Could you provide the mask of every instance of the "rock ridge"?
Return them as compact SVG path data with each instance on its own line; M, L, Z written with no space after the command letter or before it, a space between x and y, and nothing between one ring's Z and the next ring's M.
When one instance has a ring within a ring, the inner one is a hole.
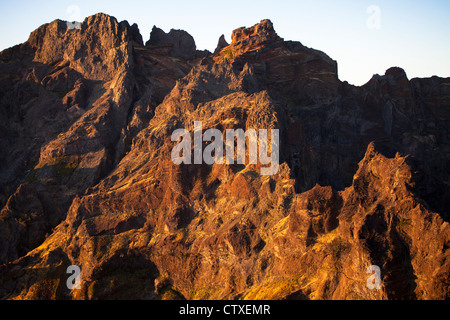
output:
M248 28L235 29L230 45L221 36L214 54L197 51L194 39L184 30L171 30L168 34L155 26L145 46L138 27L101 13L84 19L79 29L69 29L64 21L56 20L35 30L27 42L0 53L0 130L0 146L9 153L0 155L0 299L407 299L448 299L450 295L449 164L450 78L408 79L405 70L394 66L359 88L339 80L336 62L322 52L279 37L269 19ZM193 129L194 121L202 121L204 129L280 129L280 169L274 176L260 176L261 163L245 165L176 165L171 161L172 132L180 128ZM68 290L66 268L71 265L81 266L83 280L81 290ZM367 286L367 267L374 265L381 267L381 289L371 291Z

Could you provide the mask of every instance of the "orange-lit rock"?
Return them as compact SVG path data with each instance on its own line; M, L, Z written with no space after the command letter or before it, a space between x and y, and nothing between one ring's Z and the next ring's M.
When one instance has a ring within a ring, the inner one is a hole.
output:
M0 52L0 127L5 134L0 136L0 146L9 152L0 154L0 299L180 299L449 299L449 186L449 78L409 79L403 69L397 67L375 76L364 86L356 87L338 80L337 63L324 53L278 37L270 20L233 31L231 45L222 38L214 54L197 52L191 36L178 30L167 34L156 28L154 41L144 46L137 27L100 13L83 21L81 31L67 29L61 20L38 28L26 43ZM204 129L280 129L280 169L274 176L260 176L260 165L175 165L171 160L172 132L180 127L193 131L194 121L202 121ZM81 290L69 291L65 285L67 266L80 265L82 272ZM373 264L381 268L381 290L367 289L367 268Z

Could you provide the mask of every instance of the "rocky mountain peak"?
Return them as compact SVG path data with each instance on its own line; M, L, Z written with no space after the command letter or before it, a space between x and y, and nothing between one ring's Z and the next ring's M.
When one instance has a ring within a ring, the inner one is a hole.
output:
M67 64L72 69L89 79L96 80L111 79L117 74L126 71L132 66L131 51L131 41L140 42L137 26L130 27L128 23L119 23L116 18L100 13L86 18L78 28L71 28L67 21L57 20L40 27L31 34L26 44L30 46L34 52L34 61L46 65Z
M225 58L230 61L232 61L237 57L247 52L260 52L261 50L268 49L281 45L283 43L283 39L277 35L271 21L266 19L249 28L243 27L234 30L231 35L232 40L231 44L223 48L218 53L216 49L214 60L217 62ZM222 40L220 44L225 44Z
M392 76L396 78L407 78L407 77L406 73L404 69L399 67L392 67L388 69L387 69L385 73L386 76Z
M219 52L224 48L228 46L229 44L226 40L224 35L220 35L222 36L219 38L217 46L214 52L214 54L218 53Z
M184 58L182 59L190 60L194 58L196 53L196 45L193 37L184 30L179 30L171 29L169 33L166 33L161 29L155 26L154 26L151 32L149 41L147 41L146 46L151 47L162 47L166 46L168 48L168 52L174 57Z
M185 60L192 60L208 56L211 52L197 50L194 38L187 32L183 30L172 29L167 33L155 26L153 26L149 41L146 42L145 46L161 53Z
M280 41L284 40L280 38L275 31L273 24L270 20L267 19L259 21L261 22L249 28L243 27L237 29L232 32L232 45L238 46L240 44L244 46L250 46L268 44L274 42Z

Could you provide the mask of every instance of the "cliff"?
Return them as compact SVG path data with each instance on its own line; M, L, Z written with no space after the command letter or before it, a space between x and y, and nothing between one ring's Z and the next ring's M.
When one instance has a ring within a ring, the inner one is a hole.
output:
M145 46L137 28L102 13L85 19L80 29L70 29L65 22L58 20L37 29L25 43L0 52L0 146L6 151L0 157L0 298L4 299L405 299L449 299L449 182L450 138L448 130L450 103L450 78L408 79L404 70L395 66L359 88L339 80L337 63L323 52L280 38L269 20L235 30L229 45L222 36L214 53L197 51L194 40L186 31L174 30L166 33L155 26ZM202 121L204 129L280 129L280 169L274 176L261 176L260 165L176 165L171 161L172 131L184 127L192 132L194 121ZM71 265L82 267L81 290L68 290L66 268ZM367 289L367 267L374 265L381 268L381 289Z

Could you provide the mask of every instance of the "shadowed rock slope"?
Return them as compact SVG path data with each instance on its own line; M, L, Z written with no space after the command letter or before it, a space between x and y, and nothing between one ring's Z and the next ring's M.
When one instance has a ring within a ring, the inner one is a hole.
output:
M402 68L394 67L358 88L338 79L337 63L322 52L279 37L268 19L252 27L235 29L229 45L222 36L214 53L197 50L193 38L184 31L171 30L168 34L155 26L145 46L137 28L102 13L85 19L79 31L58 20L36 29L27 42L0 53L0 144L6 152L0 154L0 298L5 299L446 299L450 298L449 162L450 78L408 79ZM280 129L280 169L274 176L260 176L261 165L174 165L171 158L173 130L185 128L193 132L194 121L202 121L204 129ZM69 291L66 286L69 265L81 266L81 289ZM381 268L381 289L367 289L367 268L373 264Z

